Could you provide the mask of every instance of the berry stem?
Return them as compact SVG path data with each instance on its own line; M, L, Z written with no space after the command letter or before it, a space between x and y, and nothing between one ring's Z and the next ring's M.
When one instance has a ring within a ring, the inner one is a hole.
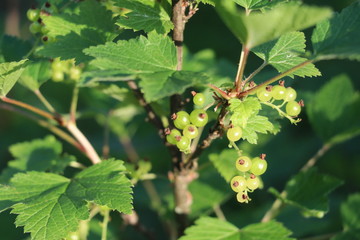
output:
M74 86L73 93L71 101L70 110L70 121L74 122L75 124L76 120L76 116L78 100L79 90L80 89L76 86Z
M247 59L249 53L249 49L244 45L243 45L240 57L238 69L237 74L235 80L235 89L236 93L239 93L241 90L241 86L243 86L242 81L244 70L246 65Z
M55 109L54 108L47 100L43 95L39 89L36 89L34 92L35 94L47 109L52 113L56 113Z
M296 71L313 62L315 60L307 60L282 73L262 83L258 85L253 88L243 92L239 95L239 97L243 97L250 94L254 93L259 89L272 83Z
M272 108L277 110L280 116L286 117L291 123L296 125L299 121L300 123L300 119L294 119L288 115L283 111L280 108L283 104L279 106L275 105L271 102L272 103L266 102L260 102L263 104L271 107Z
M104 210L103 211L103 216L102 229L101 240L107 240L107 228L110 218L109 214L110 210L108 209Z

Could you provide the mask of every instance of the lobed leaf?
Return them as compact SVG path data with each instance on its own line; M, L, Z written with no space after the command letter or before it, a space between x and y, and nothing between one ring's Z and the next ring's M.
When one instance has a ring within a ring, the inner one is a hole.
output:
M245 128L247 127L248 119L253 115L258 113L261 108L261 105L258 99L254 97L248 97L243 100L237 99L231 99L229 100L230 106L229 104L229 109L232 114L231 118L230 119L233 125L236 126L240 126L241 128Z
M217 170L224 179L229 183L232 178L232 177L239 173L238 172L238 171L235 167L235 162L238 157L238 155L236 151L232 149L223 149L220 154L214 153L213 153L209 155L209 159L214 165Z
M292 234L292 232L286 228L280 223L275 221L269 221L271 222L251 224L245 227L240 230L240 239L243 240L259 240L263 239L270 240L294 240L294 238L289 238L288 236Z
M153 32L146 37L142 36L136 39L132 39L128 41L121 40L116 43L111 43L109 42L104 45L95 46L84 50L85 54L96 58L90 63L94 66L103 70L105 69L120 70L121 73L133 74L150 73L175 70L177 62L176 59L176 49L173 43L169 37L157 34Z
M16 220L16 226L24 226L24 231L31 233L32 239L50 240L64 238L69 232L77 229L79 220L83 220L87 219L89 215L87 202L91 202L111 208L124 213L131 213L132 207L131 184L124 174L125 168L122 161L108 160L92 166L76 175L74 179L70 179L51 173L34 172L22 173L17 174L11 179L10 186L1 186L0 197L0 206L10 206L14 209L11 212L19 215Z
M253 144L257 144L257 141L258 137L257 133L261 133L265 134L269 132L275 134L279 131L274 126L269 120L267 117L259 115L252 115L248 120L246 127L243 129L243 133L242 138L246 140L250 143Z
M360 8L360 1L355 1L354 3L343 10L340 14L336 14L330 19L322 22L317 25L312 35L312 42L314 50L314 56L317 60L341 58L342 59L346 58L349 59L360 60L360 18L359 14Z
M133 29L136 31L142 30L148 32L155 31L160 34L167 34L173 28L173 24L170 15L165 10L160 2L155 2L151 0L116 0L115 3L116 6L129 10L129 12L123 15L121 15L117 21L117 24L122 27L127 28Z
M307 60L306 58L299 56L305 53L305 37L304 33L300 32L290 32L283 35L278 39L263 44L251 50L256 54L256 55L275 68L281 73L286 71ZM304 67L287 76L292 77L296 75L302 77L320 76L321 74L317 68L313 64L309 64Z
M296 175L288 181L285 187L286 197L282 196L274 189L269 190L284 202L284 203L300 208L305 216L310 216L315 217L322 218L328 210L328 202L327 197L329 193L339 186L343 184L343 181L328 175L322 174L318 172L316 168L311 168L305 172L301 172Z

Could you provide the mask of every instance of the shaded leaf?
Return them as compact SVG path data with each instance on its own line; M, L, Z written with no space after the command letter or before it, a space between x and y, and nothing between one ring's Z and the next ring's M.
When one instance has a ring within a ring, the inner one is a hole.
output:
M137 31L142 30L148 32L155 31L160 34L166 34L173 28L173 24L169 15L162 6L160 2L156 1L148 0L116 0L115 3L116 6L130 10L130 12L125 14L124 16L120 16L117 23L122 27L133 29Z
M316 26L312 36L312 42L314 50L314 56L318 59L331 59L338 58L342 59L346 58L351 59L360 60L360 15L358 14L360 10L360 1L355 1L354 3L343 10L340 14L336 14L329 20L323 21Z
M184 92L187 88L199 84L205 84L209 81L209 77L203 73L199 73L186 71L166 71L164 72L159 72L151 74L144 74L140 76L141 79L140 84L146 100L149 102L155 101L165 97L170 96L176 93L180 94Z
M306 108L309 119L312 126L316 132L322 139L326 143L333 144L343 142L360 134L360 98L359 93L354 91L351 80L345 75L341 75L332 79L321 88L315 95L312 100L308 103Z
M38 61L40 62L36 62L28 64L27 66L24 70L20 78L19 83L20 83L31 90L34 91L39 89L41 85L51 78L51 72L50 67L51 63L48 61Z
M359 193L350 195L346 202L344 202L341 206L341 213L343 221L344 228L345 230L358 229L360 232L360 217L358 213L358 211L360 208L360 194Z
M304 172L299 173L288 181L285 187L286 196L281 196L274 188L270 189L270 193L271 192L287 204L297 207L301 209L303 214L307 217L315 217L322 218L328 210L328 202L327 198L328 194L344 182L340 180L331 176L319 173L314 167Z
M250 143L253 144L257 144L257 141L258 137L257 133L261 133L265 134L269 132L270 133L276 134L278 132L278 128L275 128L273 124L269 121L267 117L259 115L252 115L248 120L246 127L243 129L243 133L242 138L246 140Z
M4 35L1 40L0 51L3 56L5 61L7 62L18 61L22 60L25 55L30 51L32 46L30 42L29 41L25 41L21 39L14 36Z
M230 1L224 1L216 0L216 8L220 16L228 27L240 41L242 43L249 49L250 49L264 43L278 38L282 35L288 32L305 29L314 25L318 22L331 16L331 10L327 8L311 6L287 3L289 4L282 4L268 12L262 13L253 13L248 16L244 13L237 10L234 2Z

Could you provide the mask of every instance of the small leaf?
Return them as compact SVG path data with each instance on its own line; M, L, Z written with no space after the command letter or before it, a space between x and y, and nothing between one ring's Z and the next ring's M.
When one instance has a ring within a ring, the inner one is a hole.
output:
M0 63L0 97L2 97L6 96L18 80L24 70L24 63L28 60L22 60L18 62L12 62Z
M235 162L238 157L238 155L236 151L232 149L224 149L226 150L222 150L220 154L213 153L209 155L209 159L214 165L217 170L226 181L230 183L231 178L237 174L238 174L238 170L235 167Z
M238 126L244 128L247 126L248 120L251 116L258 113L261 108L261 105L258 99L254 97L247 97L247 98L243 100L237 99L230 99L229 104L230 102L229 109L232 114L231 118L230 119L233 125Z
M163 72L159 72L151 74L144 74L140 76L141 80L140 85L144 94L145 98L148 102L156 101L160 99L177 93L180 94L184 92L188 87L193 86L199 84L205 84L209 81L209 77L202 73L191 72L187 71L167 71Z
M190 227L185 230L185 236L183 236L178 240L207 240L211 239L224 240L240 240L240 233L238 228L230 223L216 218L206 217L202 217L195 221L195 225Z
M360 134L360 98L359 93L354 91L351 80L345 75L341 75L332 79L321 88L307 105L306 109L311 124L315 131L322 139L325 143L334 144L342 142L354 137Z
M240 239L243 240L258 240L262 239L271 240L294 240L294 238L289 238L288 236L292 234L292 232L286 228L280 223L275 221L269 221L271 222L262 223L258 223L249 225L241 229L240 234Z
M31 90L34 91L39 89L41 85L51 78L50 63L49 61L38 61L40 62L29 63L23 72L20 78L19 83Z
M0 197L0 206L9 206L9 201L13 202L12 213L18 214L16 221L16 226L24 226L24 231L31 233L32 239L39 240L57 240L65 237L69 232L77 229L79 220L83 220L87 219L89 215L87 202L91 202L117 210L126 213L130 213L132 209L131 183L124 175L125 168L122 161L111 160L107 160L92 166L76 175L74 179L68 179L64 177L50 173L35 172L21 173L17 174L11 179L10 186L1 186Z
M305 29L314 25L318 22L331 16L331 10L327 8L295 4L290 3L286 4L281 4L270 11L263 13L253 13L248 16L244 13L238 11L233 1L223 1L217 0L216 4L216 8L220 16L228 27L240 41L242 43L249 49L250 49L264 43L278 38L282 35L288 32Z
M322 218L328 210L328 204L327 195L332 191L344 182L328 175L320 174L314 167L304 172L299 173L288 181L285 187L286 197L282 196L274 189L270 189L270 193L271 192L287 204L300 208L303 212L306 217L310 216L315 217Z
M336 14L329 20L323 21L316 26L312 36L312 41L314 49L314 57L319 60L326 59L332 59L336 58L345 59L343 58L360 60L360 15L358 14L360 10L360 1L355 1L354 3L343 10L340 14Z
M205 4L209 4L210 5L215 6L215 0L199 0L199 2L201 2Z
M89 48L84 50L86 54L97 58L91 62L91 64L101 69L108 69L121 70L122 73L134 74L159 72L164 71L175 70L177 65L176 56L176 49L173 43L169 37L157 34L153 32L148 35L148 39L142 36L136 39L132 39L128 41L121 40L116 43L107 43L107 44Z
M143 30L147 32L155 31L160 34L167 34L173 28L173 24L169 15L163 8L160 2L155 2L151 0L116 0L114 5L131 11L123 16L120 16L117 23L122 27L133 29L136 31Z
M258 115L252 115L248 120L245 128L243 128L243 133L242 138L246 140L250 143L253 144L257 144L257 141L258 137L257 133L261 133L265 134L269 132L270 133L276 134L278 130L274 126L268 119L267 117Z
M360 194L358 193L350 195L346 202L344 202L341 206L341 213L343 221L344 229L345 231L349 230L356 229L360 230L360 217L358 213L358 211L360 208Z
M106 41L106 36L103 34L91 29L85 29L80 31L79 35L73 32L70 33L64 36L58 36L55 42L47 44L37 50L36 53L42 56L52 58L60 57L63 60L75 58L77 63L84 62L91 60L92 58L84 54L83 51L84 49L101 44L104 44Z
M268 42L257 47L252 50L255 54L265 61L266 63L271 65L277 69L281 73L292 68L301 63L306 61L308 59L298 56L305 53L305 37L304 33L300 32L291 32L281 36L279 39ZM305 77L318 76L322 74L318 70L313 64L309 64L304 67L296 71L290 75L287 76L292 77L296 75L301 77Z

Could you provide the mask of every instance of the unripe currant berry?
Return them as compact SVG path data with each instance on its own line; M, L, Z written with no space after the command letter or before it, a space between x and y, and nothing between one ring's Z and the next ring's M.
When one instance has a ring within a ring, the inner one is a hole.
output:
M246 188L246 179L244 177L240 176L237 176L233 177L230 183L230 185L233 191L237 192L241 192L245 190Z
M204 127L208 121L208 116L205 110L201 109L194 109L190 114L190 121L197 127Z
M301 107L299 103L295 101L289 101L286 105L286 113L290 116L297 116L299 115L301 111Z
M247 193L246 195L244 192L238 192L237 197L237 201L241 203L245 203L246 201L246 204L249 200L248 199Z
M205 98L204 94L200 93L195 93L197 92L193 91L191 93L193 96L193 103L198 106L203 106L205 102Z
M296 99L297 95L296 91L292 88L291 87L287 87L286 90L284 101L290 102L288 101L294 101Z
M176 145L178 141L177 140L178 137L181 137L181 134L179 130L175 129L172 129L171 132L169 128L167 133L168 133L166 137L167 141L171 144Z
M242 136L242 129L240 127L236 126L235 127L229 128L227 131L227 137L229 141L234 142L239 141Z
M175 138L178 139L176 145L180 151L186 151L190 146L190 141L191 143L190 139L184 136L179 137Z
M197 137L198 135L198 128L194 125L187 125L183 130L183 135L189 138L189 139L193 139Z
M253 159L252 160L252 165L249 171L255 175L262 175L267 169L267 161L263 158L257 157Z
M281 100L285 98L286 91L285 87L280 85L277 85L272 88L272 97L276 100Z
M259 188L260 184L260 181L258 177L253 174L251 174L249 178L246 181L247 188L251 189L249 190L254 190L258 188Z
M250 158L246 156L243 156L239 157L236 161L236 167L239 171L244 172L245 172L249 171L252 165L252 162Z
M268 86L265 88L263 88L257 91L257 95L258 99L262 102L267 102L271 100L272 98L272 94L271 89L272 91L272 86Z
M174 120L174 124L176 128L180 129L184 129L186 126L190 124L190 117L188 113L184 111L180 111L175 114L172 115L172 119Z

